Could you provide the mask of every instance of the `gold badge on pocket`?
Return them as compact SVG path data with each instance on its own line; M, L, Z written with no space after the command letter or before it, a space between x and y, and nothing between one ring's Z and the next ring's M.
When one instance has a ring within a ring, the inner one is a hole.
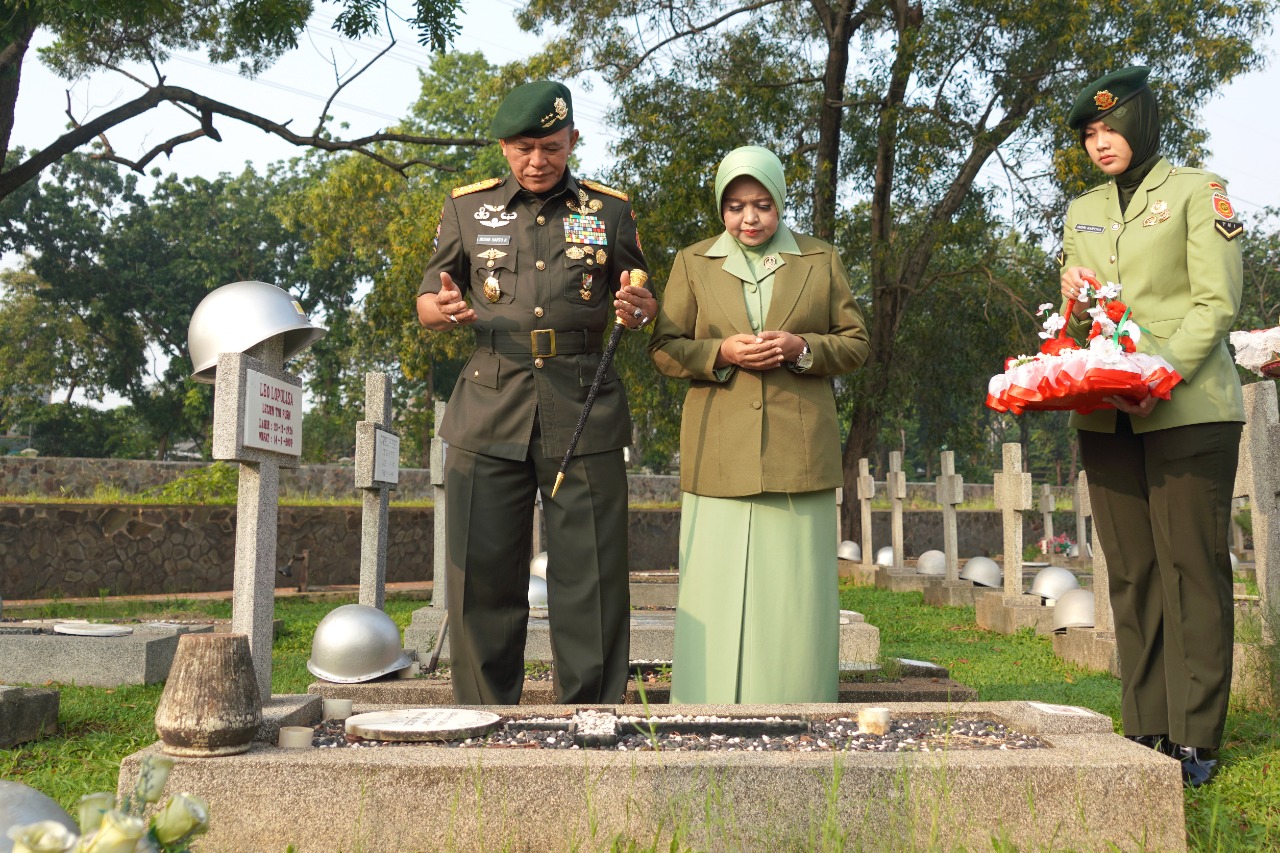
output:
M487 300L491 303L495 303L502 297L502 292L498 278L496 276L490 275L485 281L483 287L483 292Z

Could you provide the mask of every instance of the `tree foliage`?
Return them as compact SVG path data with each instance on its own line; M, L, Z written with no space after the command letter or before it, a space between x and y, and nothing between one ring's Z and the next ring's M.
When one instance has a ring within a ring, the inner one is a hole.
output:
M198 138L222 140L214 121L219 118L247 123L299 146L360 152L402 172L416 165L437 165L422 157L422 146L487 145L483 137L445 138L384 131L356 139L334 135L323 110L313 131L294 131L289 120L279 121L200 92L168 84L161 67L177 51L203 51L213 64L237 63L242 74L254 76L296 45L316 9L312 0L0 0L0 155L6 166L0 173L0 199L10 195L76 149L95 143L97 156L142 171L156 157ZM72 128L19 158L8 160L21 82L21 67L37 31L50 33L54 42L39 52L51 69L69 81L100 73L116 73L139 91L135 96L92 118L70 115ZM111 148L109 131L166 103L175 104L190 117L190 129L165 140L136 159L123 158ZM443 51L457 34L460 0L415 0L414 15L407 21L424 43ZM392 0L343 0L333 28L351 39L388 30L394 42ZM410 147L401 159L389 160L375 150L379 142L395 141ZM330 98L377 61L385 50L369 63L344 76Z

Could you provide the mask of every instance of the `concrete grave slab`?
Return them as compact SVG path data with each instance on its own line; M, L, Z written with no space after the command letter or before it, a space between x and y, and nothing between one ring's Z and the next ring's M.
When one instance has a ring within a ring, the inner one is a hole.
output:
M630 603L633 608L676 608L679 585L679 572L631 572L629 585Z
M1109 673L1118 678L1120 671L1114 631L1100 631L1093 628L1069 628L1061 633L1054 633L1052 642L1055 655L1063 660L1091 670Z
M874 586L877 571L880 567L872 563L864 563L848 560L837 560L838 576L842 579L848 580L855 586Z
M875 575L874 585L878 588L896 592L922 592L928 577L917 573L912 565L903 568L878 566Z
M1038 634L1050 634L1053 630L1053 609L1045 605L1044 599L1037 595L1009 595L1003 592L993 590L975 593L974 600L976 622L980 628L1003 634L1013 634L1024 628L1032 628Z
M974 599L977 588L972 581L962 580L948 580L944 578L927 578L922 590L924 603L929 606L974 607Z
M35 625L38 632L10 633L10 629L23 632L23 623L6 623L0 634L0 681L24 684L42 684L49 682L101 687L113 687L126 684L148 684L164 681L171 667L179 636L186 633L204 633L212 630L212 626L169 623L141 623L127 636L96 637L55 634L49 625Z
M0 685L0 749L7 749L19 744L36 740L58 732L59 694L57 690Z
M630 658L634 660L672 660L675 616L674 611L632 611L631 618ZM863 621L839 625L840 637L839 661L875 662L879 656L879 630ZM439 608L429 607L415 610L410 624L404 631L404 647L421 650L432 649L445 611ZM525 660L549 662L553 659L551 654L549 619L530 617L525 648ZM442 661L449 660L449 637L440 656Z
M994 838L1010 849L1185 850L1184 800L1177 762L1114 735L1110 718L1084 709L1024 702L967 703L913 703L892 708L895 719L963 716L994 721L1045 741L1044 749L944 750L926 753L733 752L512 749L465 749L420 745L368 748L280 749L259 742L243 755L209 759L177 758L168 787L200 793L217 817L201 846L229 853L281 849L291 844L300 852L383 848L392 837L398 849L437 849L445 838L454 850L518 849L530 851L603 848L630 839L665 848L677 833L678 847L738 849L806 849L818 835L837 834L851 843L892 837L922 849L990 849ZM742 717L856 718L858 710L836 705L680 706L681 713ZM132 790L142 758L159 750L158 744L123 759L119 792ZM563 707L489 708L509 719L561 714ZM645 716L641 706L612 706L613 713Z

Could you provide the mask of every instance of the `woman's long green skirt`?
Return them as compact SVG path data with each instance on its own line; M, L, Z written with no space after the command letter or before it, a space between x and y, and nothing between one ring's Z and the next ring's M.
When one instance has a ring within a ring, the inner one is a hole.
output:
M836 506L834 489L796 494L769 493L742 498L722 498L683 494L680 545L680 579L676 617L671 701L681 703L754 703L835 702L838 684L839 607L836 555Z

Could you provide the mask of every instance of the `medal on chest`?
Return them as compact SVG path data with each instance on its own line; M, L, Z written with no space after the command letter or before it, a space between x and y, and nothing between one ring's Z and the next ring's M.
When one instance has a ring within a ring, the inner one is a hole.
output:
M495 303L502 297L502 292L499 280L495 274L490 274L486 279L483 285L483 292L487 300L491 303Z

